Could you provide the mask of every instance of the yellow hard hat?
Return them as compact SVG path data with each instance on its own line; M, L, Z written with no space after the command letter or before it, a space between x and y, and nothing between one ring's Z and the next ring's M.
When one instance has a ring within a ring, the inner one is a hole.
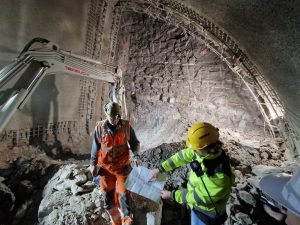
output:
M208 123L202 122L203 123L198 123L194 125L189 129L188 133L188 137L186 141L187 148L191 148L196 151L201 150L210 145L216 143L219 139L219 132L217 128Z

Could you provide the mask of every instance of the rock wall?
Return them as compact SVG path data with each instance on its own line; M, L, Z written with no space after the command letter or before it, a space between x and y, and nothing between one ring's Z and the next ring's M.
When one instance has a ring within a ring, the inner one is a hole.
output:
M220 128L227 128L241 133L255 136L264 135L263 123L260 112L250 92L240 78L231 71L222 60L205 46L182 29L146 15L132 12L123 14L120 31L118 62L125 72L125 83L127 91L127 98L129 109L132 113L131 120L134 124L143 145L148 148L164 142L178 141L184 137L187 127L198 121L208 121Z
M103 104L108 101L108 96L111 85L103 82L98 82L94 80L73 78L64 74L59 73L45 77L23 108L16 112L1 135L0 152L9 152L0 157L0 163L15 159L23 152L15 152L12 148L31 144L41 146L50 157L58 158L69 153L81 155L89 154L91 143L90 133L94 128L95 122L101 118L103 113ZM97 0L93 1L75 1L71 3L67 1L42 1L30 0L26 2L14 1L2 3L0 18L0 33L3 38L0 44L0 68L15 58L20 52L28 41L36 37L42 37L58 44L62 49L98 60L103 62L108 50L104 47L98 48L102 41L107 43L110 37L110 32L104 33L111 24L111 17L114 1ZM99 50L105 50L104 54Z
M13 149L21 150L23 146L29 145L40 146L45 151L47 155L56 158L65 158L75 157L74 154L81 155L89 155L92 142L91 132L94 131L95 123L103 117L103 106L108 100L108 96L111 86L110 84L93 80L73 78L64 74L46 76L25 104L23 108L17 110L2 133L1 138L0 153L5 152L5 154L0 155L0 162L6 163L11 160L15 159L19 156L23 155L26 148L22 151L16 151Z

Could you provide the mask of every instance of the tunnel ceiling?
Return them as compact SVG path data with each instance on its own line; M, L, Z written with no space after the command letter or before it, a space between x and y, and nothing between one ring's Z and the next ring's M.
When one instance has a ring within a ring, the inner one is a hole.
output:
M15 0L2 3L0 18L1 41L0 46L0 64L4 65L10 58L15 57L27 41L37 36L45 37L57 43L63 48L68 49L105 62L115 64L119 59L116 53L121 50L117 48L118 37L122 31L122 16L132 12L146 13L150 17L164 21L174 27L173 34L187 33L193 37L190 42L197 43L196 39L206 34L204 42L206 46L195 44L198 48L203 50L207 47L209 56L214 49L220 50L228 48L214 45L221 40L213 34L223 34L227 41L231 40L233 44L229 49L238 56L242 56L235 63L240 66L237 62L242 63L248 60L258 74L262 75L273 87L285 108L285 118L289 125L286 129L294 132L289 135L294 141L295 145L299 144L298 132L300 128L300 101L297 94L300 88L299 69L299 47L300 43L299 14L300 10L299 3L295 1L262 2L258 0L252 1L226 1L218 0L213 2L200 0L173 1L169 0L153 1L116 1L94 0L84 2L80 1L73 1L71 6L69 1L42 1L32 0L24 2ZM202 27L204 31L197 36L197 32L191 32L193 27ZM216 59L218 65L226 70L222 61ZM200 20L205 21L202 25Z

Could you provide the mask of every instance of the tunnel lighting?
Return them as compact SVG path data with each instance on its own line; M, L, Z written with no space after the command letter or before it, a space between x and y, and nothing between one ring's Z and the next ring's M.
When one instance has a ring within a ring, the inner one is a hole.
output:
M271 119L275 120L275 119L279 118L283 118L283 111L279 109L279 107L274 104L275 105L271 105L271 103L265 103L265 104L269 111Z

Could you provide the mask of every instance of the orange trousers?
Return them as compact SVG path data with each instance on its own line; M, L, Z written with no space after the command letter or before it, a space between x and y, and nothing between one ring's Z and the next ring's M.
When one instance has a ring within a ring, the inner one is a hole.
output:
M101 168L100 183L100 188L105 192L109 192L117 188L117 192L121 194L125 194L125 189L124 184L129 174L127 166L123 168L115 170L110 170L103 168ZM117 182L117 186L116 188L116 184Z
M124 184L128 176L131 169L129 165L122 168L115 169L111 170L102 168L101 170L100 177L100 187L103 191L107 193L107 194L112 191L116 188L115 193L118 193L118 202L116 202L119 205L122 212L122 219L126 219L130 218L131 212L131 208L129 204L129 199L125 189ZM116 186L117 183L117 188ZM116 201L116 197L115 200Z

